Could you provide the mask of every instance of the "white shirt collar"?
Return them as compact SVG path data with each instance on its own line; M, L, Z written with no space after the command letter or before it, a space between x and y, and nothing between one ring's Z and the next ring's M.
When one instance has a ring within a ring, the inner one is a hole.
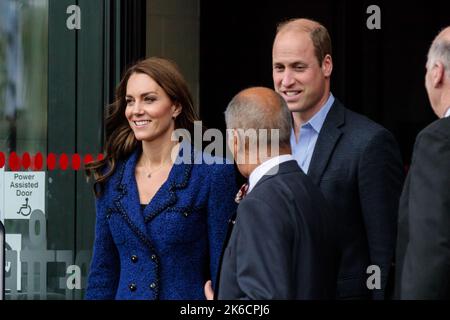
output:
M287 154L289 155L283 155L274 157L264 162L254 169L249 178L249 187L247 193L248 194L254 187L258 182L268 171L282 163L287 161L294 160L295 160L291 154Z
M450 107L449 107L446 112L444 116L444 118L449 117L450 117Z

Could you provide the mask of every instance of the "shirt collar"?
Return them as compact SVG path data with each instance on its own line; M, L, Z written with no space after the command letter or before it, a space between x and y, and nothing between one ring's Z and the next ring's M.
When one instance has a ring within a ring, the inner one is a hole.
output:
M335 99L332 93L330 91L330 95L328 99L322 108L306 123L302 125L302 127L308 125L312 127L317 133L321 133L320 132L325 120L328 113L335 100Z
M450 106L447 110L447 111L444 116L444 118L449 117L450 117Z
M292 160L295 160L291 154L286 154L288 155L282 155L274 157L264 162L254 169L249 178L249 187L247 193L249 193L263 176L270 170L276 166L284 162Z

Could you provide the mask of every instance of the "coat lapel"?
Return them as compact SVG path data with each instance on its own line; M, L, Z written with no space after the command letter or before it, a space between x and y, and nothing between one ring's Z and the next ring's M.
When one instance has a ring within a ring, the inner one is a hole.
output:
M193 147L189 144L186 143L181 145L179 153L175 163L172 168L166 181L157 192L145 209L143 213L145 223L147 223L159 214L177 203L178 198L177 193L178 191L187 187L191 174L193 162ZM186 158L182 155L186 152L190 153L191 157Z
M345 122L345 110L341 103L336 99L331 108L326 118L318 138L313 154L308 172L308 175L313 181L318 186L336 145L343 132L339 129Z
M117 209L126 220L132 229L142 237L144 237L149 240L146 236L146 230L143 216L142 216L140 208L140 202L139 195L135 178L135 169L138 158L139 158L140 150L136 150L122 166L120 169L119 181L117 187L118 195L115 199L114 203Z
M141 209L139 195L135 175L135 169L141 150L140 148L133 153L126 162L122 164L119 169L119 176L117 188L118 192L114 202L116 208L128 223L133 231L142 239L151 245L150 239L147 235L146 223L159 214L171 206L175 205L177 201L177 191L186 187L189 181L194 157L194 153L197 157L199 152L195 152L189 143L182 143L180 149L179 155L174 164L168 178L155 195L148 206L147 206L142 214ZM184 152L189 152L192 157L183 157Z

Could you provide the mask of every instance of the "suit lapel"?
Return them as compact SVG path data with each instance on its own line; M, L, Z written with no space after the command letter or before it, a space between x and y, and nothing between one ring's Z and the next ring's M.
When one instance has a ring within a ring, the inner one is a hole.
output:
M341 103L336 99L331 108L326 118L316 143L308 172L308 176L313 180L316 185L319 185L322 176L327 166L336 145L343 132L339 129L345 122L345 110Z

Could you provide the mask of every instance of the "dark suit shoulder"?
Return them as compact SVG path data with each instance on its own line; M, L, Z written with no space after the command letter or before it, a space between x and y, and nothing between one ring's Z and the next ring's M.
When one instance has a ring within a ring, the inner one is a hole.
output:
M270 175L264 175L251 192L247 195L242 204L251 199L253 203L264 203L266 208L270 208L279 215L285 216L287 221L294 221L298 212L302 212L302 215L309 216L314 210L314 214L318 216L318 211L322 211L328 205L322 205L326 202L322 194L318 188L307 175L306 176L295 161L291 161L281 164L278 174Z
M362 147L367 145L371 141L377 138L387 139L392 140L394 137L391 132L379 124L365 116L357 113L345 107L340 101L336 99L325 121L323 129L325 132L328 128L332 129L334 125L337 126L341 132L345 134L345 139L347 142L351 142L353 148L358 149L358 145Z
M431 123L418 134L418 138L423 136L426 135L436 135L441 138L446 139L450 139L450 117L446 117L448 118L439 119Z
M379 124L365 116L357 113L345 108L346 112L345 111L346 117L346 121L345 125L349 127L354 133L359 135L363 138L369 139L374 136L378 135L383 134L391 135L390 131L385 128Z
M283 198L291 196L293 197L292 190L297 194L302 192L302 188L298 186L302 186L310 188L316 188L310 180L303 172L295 161L284 162L281 166L278 173L273 175L265 175L256 185L252 192L249 193L248 198L256 198L261 201L265 201L269 203L273 203L273 200L278 197Z
M424 166L424 162L428 163L429 160L442 161L442 166L447 166L445 158L449 156L450 144L450 118L443 118L435 121L422 130L417 136L415 143L412 160L412 164L417 163L422 163L422 167ZM438 167L436 163L428 164L428 170L435 169ZM437 159L430 159L430 155L434 155Z
M243 202L244 203L251 202L249 201L263 203L267 204L267 206L272 207L274 203L278 203L278 202L287 195L283 191L285 185L279 175L266 179L257 185L246 197Z

